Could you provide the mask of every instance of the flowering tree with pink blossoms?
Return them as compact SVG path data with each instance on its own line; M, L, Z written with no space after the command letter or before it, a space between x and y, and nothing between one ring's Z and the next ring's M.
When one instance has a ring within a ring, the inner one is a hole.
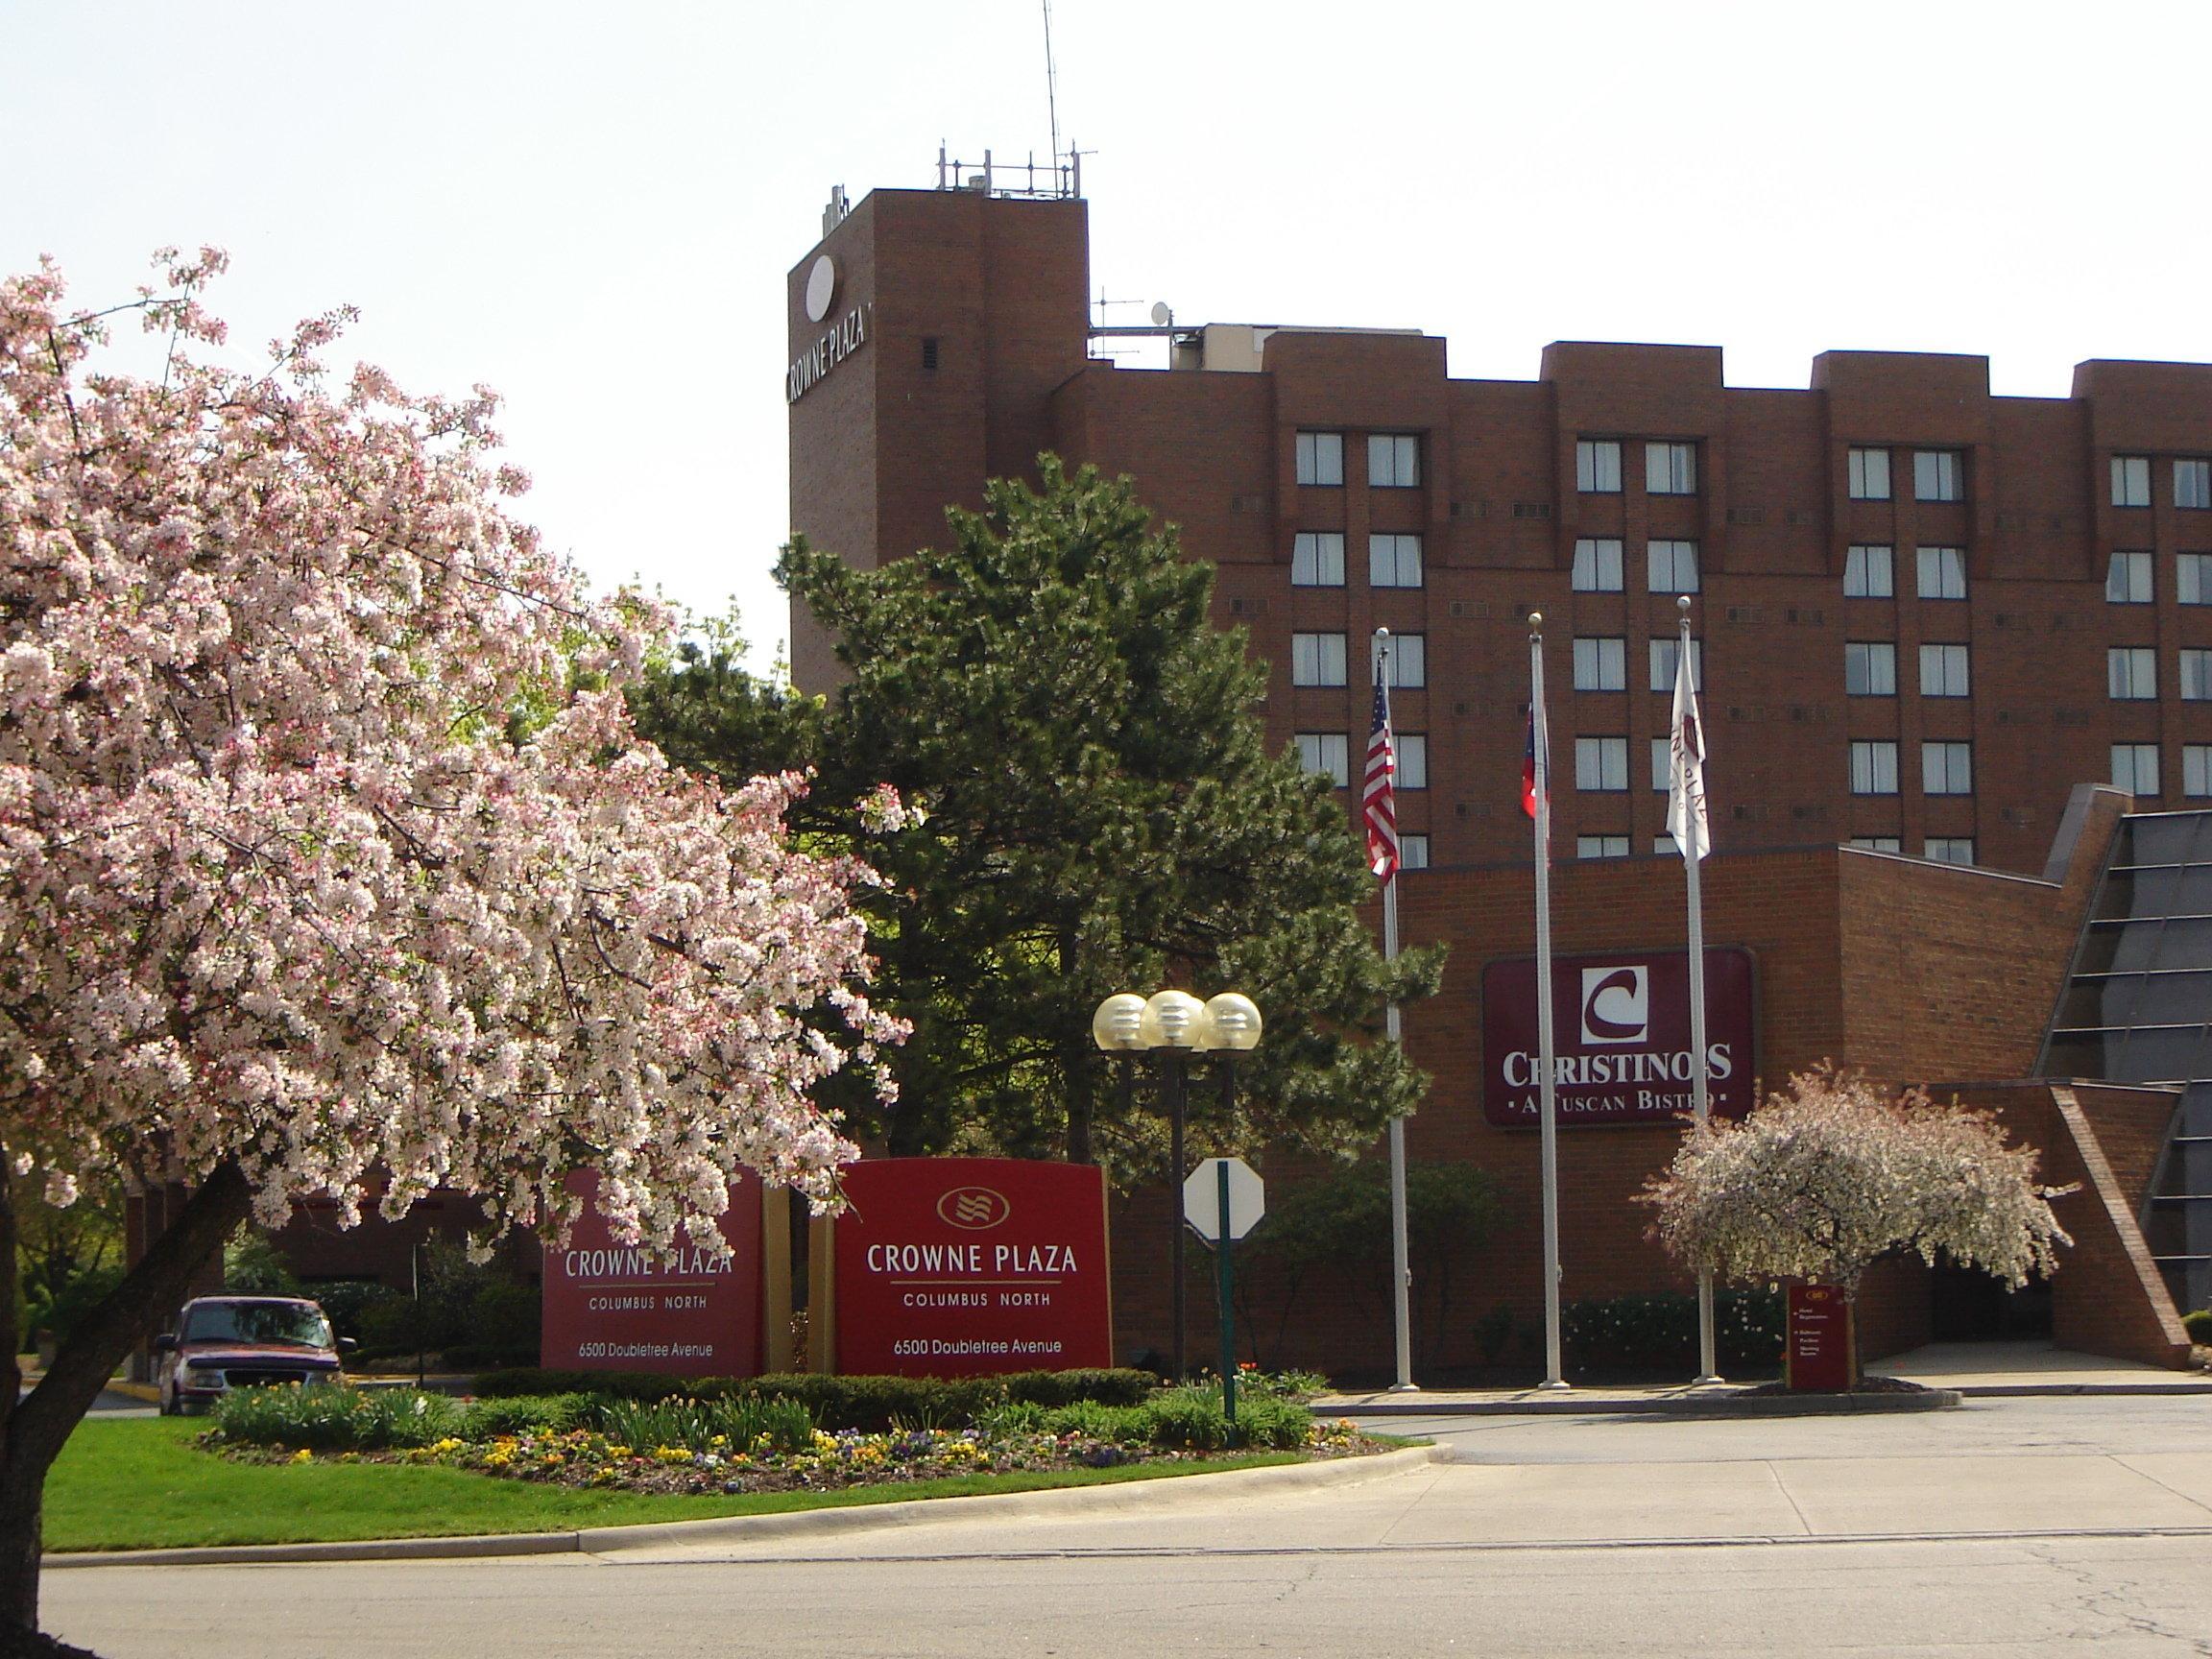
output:
M2071 1190L2040 1186L2035 1148L2010 1145L1993 1114L1933 1100L1921 1088L1892 1095L1858 1074L1824 1066L1791 1077L1785 1090L1765 1093L1744 1119L1691 1126L1670 1166L1648 1181L1642 1198L1657 1211L1651 1234L1670 1253L1689 1264L1738 1281L1791 1279L1838 1286L1853 1300L1865 1271L1885 1252L1909 1249L1933 1265L1940 1252L2017 1287L2056 1268L2056 1246L2069 1242L2048 1201Z
M317 360L348 314L304 323L256 373L219 366L202 292L223 258L158 257L165 284L126 308L168 345L159 379L101 373L106 323L71 312L52 266L0 286L0 1155L42 1175L48 1202L63 1206L89 1174L192 1183L195 1196L18 1406L12 1297L0 1308L0 1651L35 1642L43 1473L110 1371L180 1297L196 1266L248 1215L274 1226L301 1197L325 1195L352 1219L373 1190L389 1216L441 1185L480 1196L506 1221L556 1234L572 1216L564 1176L589 1167L618 1238L724 1249L714 1219L741 1168L827 1200L854 1149L808 1101L810 1087L901 1034L865 998L865 930L847 902L866 868L794 851L781 824L800 781L763 778L732 792L685 777L632 734L622 690L663 639L665 616L635 597L596 603L502 504L527 481L492 462L493 399L410 397L370 367L333 382ZM14 1282L17 1217L0 1207L0 1271Z

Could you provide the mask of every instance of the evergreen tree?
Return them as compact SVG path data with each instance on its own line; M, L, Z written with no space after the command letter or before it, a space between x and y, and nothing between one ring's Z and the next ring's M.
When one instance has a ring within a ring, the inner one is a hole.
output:
M1431 995L1441 971L1438 950L1382 961L1357 909L1375 891L1340 800L1286 755L1267 754L1260 712L1265 674L1241 637L1209 624L1213 567L1182 557L1173 528L1156 532L1129 486L1045 458L1041 491L996 481L981 514L950 510L950 543L863 573L800 541L784 550L778 578L832 634L849 680L825 698L805 698L744 673L727 639L698 648L634 693L640 728L683 763L732 778L805 765L817 776L793 823L828 846L863 847L885 884L861 898L880 962L877 1001L913 1023L912 1037L888 1056L901 1094L891 1109L846 1090L851 1132L880 1135L895 1154L985 1151L1102 1162L1124 1180L1161 1163L1165 1134L1146 1095L1130 1107L1089 1030L1095 1004L1117 990L1243 990L1263 1010L1265 1042L1240 1063L1234 1121L1202 1079L1190 1098L1194 1142L1222 1149L1282 1143L1344 1156L1421 1099L1427 1080L1380 1037L1385 1001ZM871 791L886 781L928 818L887 835L866 833Z

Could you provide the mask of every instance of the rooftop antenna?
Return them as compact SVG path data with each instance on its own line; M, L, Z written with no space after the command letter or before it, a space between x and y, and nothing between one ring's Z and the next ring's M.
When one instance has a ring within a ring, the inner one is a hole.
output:
M1047 73L1047 93L1052 153L1052 166L1057 169L1060 158L1060 138L1056 108L1056 79L1051 41L1051 16L1050 0L1041 0L1043 14Z

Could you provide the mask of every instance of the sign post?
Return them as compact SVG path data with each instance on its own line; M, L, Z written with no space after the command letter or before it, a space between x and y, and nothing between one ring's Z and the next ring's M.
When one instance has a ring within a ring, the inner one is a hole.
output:
M1233 1431L1236 1422L1233 1242L1244 1236L1264 1214L1264 1182L1239 1158L1217 1158L1203 1162L1184 1183L1184 1218L1201 1238L1215 1245L1224 1414Z

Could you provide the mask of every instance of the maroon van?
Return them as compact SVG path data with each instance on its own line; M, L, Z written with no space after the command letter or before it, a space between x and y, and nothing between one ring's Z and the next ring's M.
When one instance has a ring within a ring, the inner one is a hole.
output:
M205 1409L231 1388L273 1385L321 1385L344 1382L340 1344L319 1304L305 1299L263 1296L221 1296L197 1298L181 1309L176 1333L156 1337L153 1350L162 1364L158 1381L160 1413L168 1415Z

